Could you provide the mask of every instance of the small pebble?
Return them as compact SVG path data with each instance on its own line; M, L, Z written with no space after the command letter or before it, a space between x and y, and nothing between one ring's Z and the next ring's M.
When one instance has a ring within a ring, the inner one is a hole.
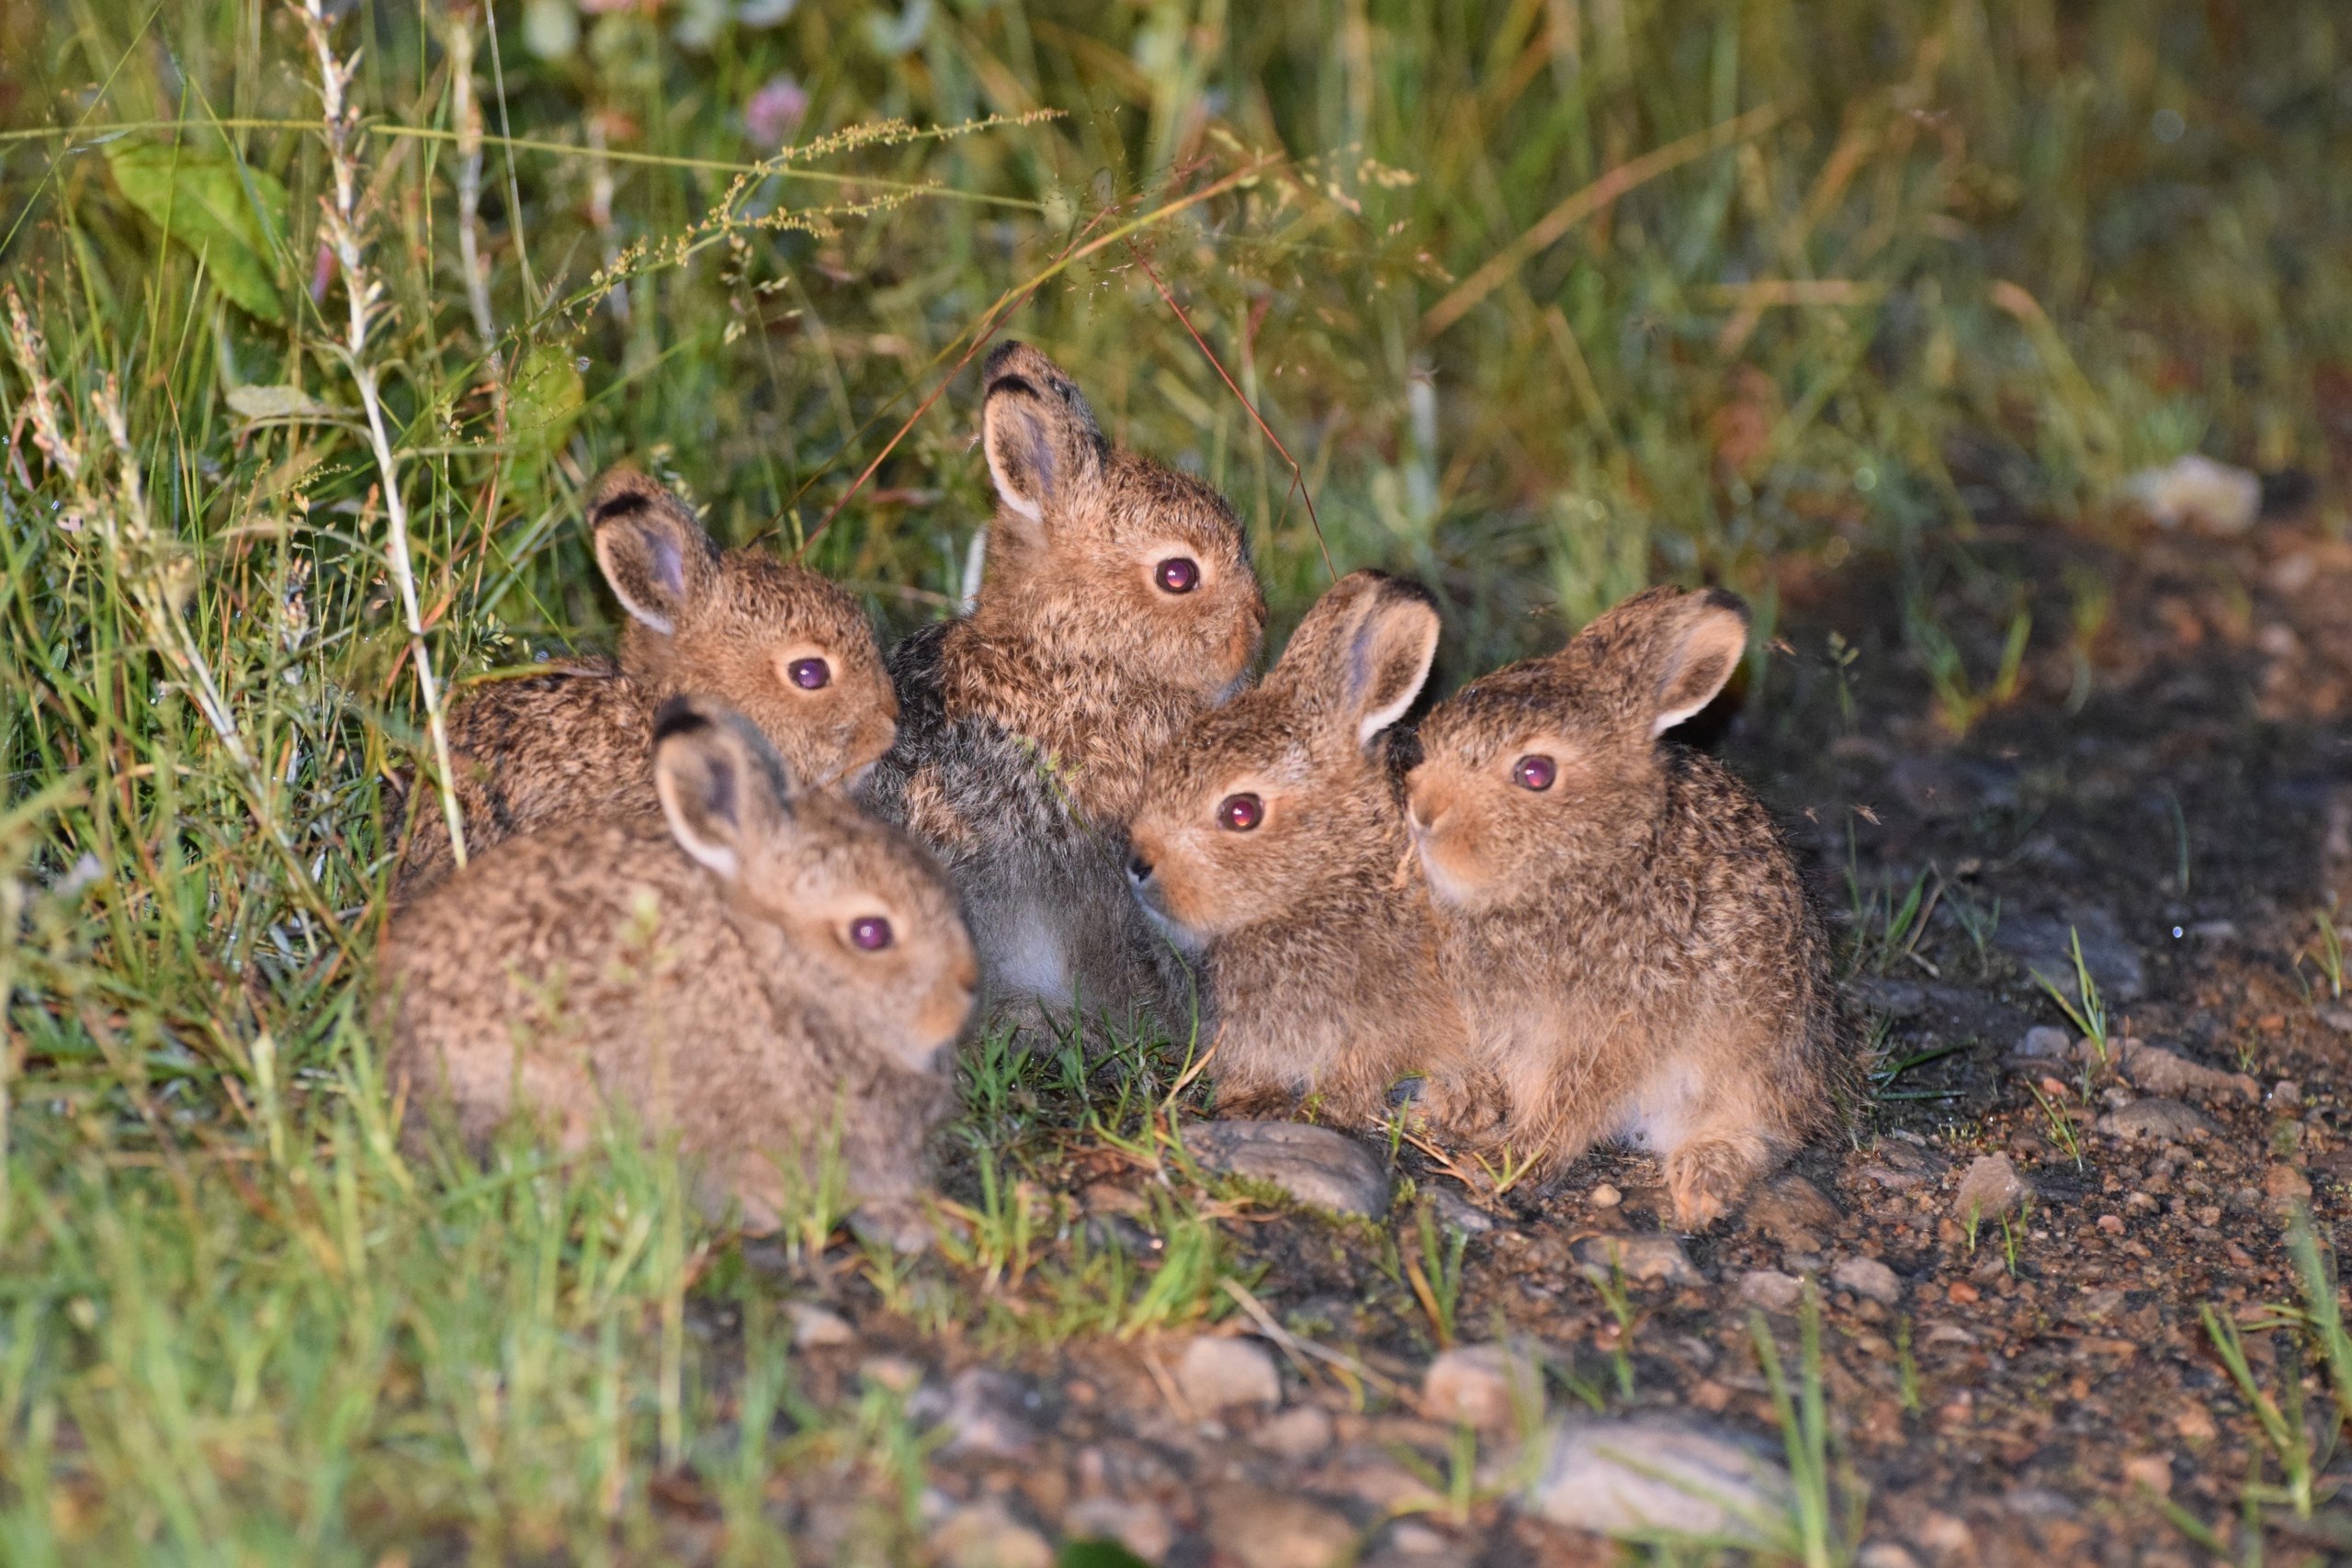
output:
M793 1301L786 1303L786 1312L792 1324L793 1343L796 1348L804 1349L846 1346L855 1342L856 1335L848 1322L839 1314L816 1303L803 1301Z
M2160 1497L2169 1497L2172 1489L2173 1478L2170 1459L2163 1455L2143 1455L2127 1458L2121 1467L2126 1484L2135 1490L2143 1487Z
M1280 1373L1271 1352L1252 1339L1203 1336L1193 1338L1184 1350L1175 1369L1175 1380L1186 1401L1201 1415L1207 1416L1230 1407L1246 1405L1274 1406L1282 1402Z
M1216 1487L1207 1495L1208 1537L1213 1549L1241 1568L1333 1568L1346 1561L1354 1549L1356 1530L1345 1515L1329 1506L1295 1494L1238 1483Z
M2270 1207L2285 1210L2310 1200L2312 1190L2311 1182L2305 1175L2290 1165L2281 1163L2272 1165L2266 1173L2263 1190Z
M2120 1215L2109 1213L2099 1216L2097 1223L2098 1229L2105 1235L2120 1236L2125 1232L2125 1223Z
M2016 1055L2022 1057L2040 1059L2063 1059L2068 1055L2071 1043L2070 1037L2064 1030L2050 1025L2037 1025L2028 1030L2018 1046Z
M1659 1282L1676 1286L1703 1284L1705 1277L1695 1268L1679 1240L1671 1235L1654 1233L1640 1235L1606 1234L1585 1237L1574 1244L1573 1251L1587 1276L1605 1280L1613 1269L1630 1281L1640 1283Z
M1334 1442L1334 1425L1329 1413L1317 1406L1304 1405L1274 1415L1260 1426L1253 1437L1258 1446L1283 1458L1300 1461L1315 1458L1329 1450Z
M955 1511L933 1535L933 1547L938 1561L951 1568L1053 1568L1054 1551L1043 1536L1014 1519L1001 1501L989 1498Z
M1113 1540L1148 1563L1159 1562L1172 1547L1176 1532L1165 1510L1151 1502L1100 1496L1080 1500L1069 1507L1063 1517L1063 1532L1069 1540Z
M1510 1426L1521 1407L1540 1413L1544 1403L1543 1370L1526 1358L1498 1344L1484 1344L1450 1348L1432 1359L1425 1374L1422 1393L1423 1411L1432 1419L1462 1424L1487 1430L1502 1430Z
M1611 1183L1603 1182L1592 1189L1589 1196L1591 1204L1597 1208L1607 1209L1618 1206L1623 1201L1623 1194L1617 1187Z
M908 1359L893 1355L877 1355L865 1359L858 1370L865 1380L895 1393L905 1393L916 1388L922 1382L922 1368Z
M2007 1154L1994 1154L1977 1157L1963 1175L1955 1196L1953 1212L1962 1224L1996 1223L2020 1208L2033 1197L2033 1188L2018 1173L2014 1163Z
M1859 1257L1851 1257L1840 1260L1832 1270L1832 1282L1856 1294L1889 1306L1900 1302L1903 1289L1902 1281L1890 1267L1879 1259Z
M1777 1313L1789 1313L1795 1310L1801 1298L1802 1280L1792 1274L1760 1269L1751 1270L1742 1277L1735 1292L1741 1303Z
M2300 1084L2294 1079L2280 1079L2273 1087L2270 1096L2271 1103L2282 1108L2301 1106L2302 1097Z

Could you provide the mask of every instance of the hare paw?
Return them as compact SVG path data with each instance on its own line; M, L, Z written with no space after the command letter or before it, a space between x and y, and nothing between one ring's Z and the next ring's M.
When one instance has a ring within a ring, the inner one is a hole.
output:
M1703 1230L1728 1213L1740 1200L1757 1174L1759 1163L1755 1151L1734 1142L1709 1140L1686 1144L1673 1150L1665 1160L1665 1171L1676 1229L1688 1232Z

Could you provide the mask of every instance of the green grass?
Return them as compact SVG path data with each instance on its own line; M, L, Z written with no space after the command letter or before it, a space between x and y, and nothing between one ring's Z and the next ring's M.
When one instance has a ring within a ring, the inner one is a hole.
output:
M1 980L8 1006L0 1071L0 1539L10 1560L370 1562L395 1544L490 1558L660 1554L651 1476L682 1464L721 1494L731 1551L759 1556L764 1479L821 1476L886 1560L911 1540L926 1441L887 1388L818 1409L798 1392L739 1243L682 1203L674 1168L621 1148L560 1167L518 1145L480 1174L401 1158L365 1024L388 854L408 809L390 781L435 757L420 674L458 688L610 627L577 513L596 469L628 456L691 491L723 539L804 550L900 630L951 605L986 498L964 366L991 328L1034 337L1068 363L1119 436L1207 476L1244 511L1283 625L1336 565L1411 570L1445 591L1453 677L1532 649L1644 581L1713 579L1777 607L1780 583L1866 551L1894 562L1917 607L1974 565L1977 510L2044 507L2095 529L2122 474L2193 448L2262 467L2328 468L2316 389L2352 347L2352 39L2334 6L2004 3L1472 4L858 6L808 0L774 28L704 3L577 16L558 0L477 9L361 6L329 34L352 77L354 206L336 216L311 44L284 6L0 0L0 276L20 302L0 356ZM1057 1147L1100 1147L1187 1179L1155 1131L1185 1061L1148 1043L1083 1087L984 1066L949 1190L978 1215L969 1260L866 1261L913 1322L1052 1337L1193 1321L1223 1303L1218 1222L1186 1185L1149 1265L1046 1237ZM1905 656L1965 719L2013 680L2011 592L1988 586L1984 638L1915 613ZM807 96L788 157L744 130L753 95L788 72ZM335 239L381 291L356 333Z

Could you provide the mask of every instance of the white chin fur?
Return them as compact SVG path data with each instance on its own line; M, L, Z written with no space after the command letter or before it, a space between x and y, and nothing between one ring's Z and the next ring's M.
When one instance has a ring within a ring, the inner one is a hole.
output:
M1206 942L1188 928L1171 919L1138 896L1137 904L1156 931L1187 958L1198 958L1205 949Z
M1416 835L1415 841L1416 858L1434 902L1451 908L1466 908L1473 902L1469 889L1462 886L1445 873Z

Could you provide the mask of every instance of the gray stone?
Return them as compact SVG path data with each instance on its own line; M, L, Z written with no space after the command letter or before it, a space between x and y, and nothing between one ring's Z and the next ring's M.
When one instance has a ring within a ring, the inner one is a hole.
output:
M2014 1163L2007 1154L1993 1154L1977 1157L1963 1174L1954 1199L1953 1213L1963 1224L1996 1223L2022 1208L2034 1195L2030 1183L2018 1173Z
M2341 1032L2352 1033L2352 1006L2329 1004L2318 1008L2318 1015L2323 1021Z
M1740 1303L1774 1313L1786 1314L1795 1312L1801 1300L1803 1282L1797 1276L1774 1270L1758 1269L1750 1270L1742 1277L1736 1290L1736 1297Z
M972 1367L956 1375L947 1385L940 1424L948 1436L945 1450L951 1454L974 1454L1010 1459L1024 1458L1035 1451L1039 1435L1026 1414L1027 1391L1016 1378L990 1368Z
M1430 1199L1437 1217L1442 1224L1472 1235L1483 1235L1493 1230L1497 1223L1493 1216L1475 1205L1450 1188L1439 1188Z
M856 1335L851 1325L836 1313L816 1303L804 1301L792 1301L786 1303L786 1312L792 1325L793 1345L799 1349L837 1348L855 1344Z
M1299 1495L1238 1483L1214 1487L1206 1497L1207 1536L1215 1550L1242 1568L1331 1568L1347 1561L1355 1549L1357 1531L1345 1515L1330 1506Z
M1013 1518L1001 1502L991 1497L954 1511L933 1534L932 1545L938 1561L949 1568L1053 1568L1054 1550L1042 1535Z
M1497 1431L1510 1428L1521 1409L1541 1414L1544 1402L1543 1369L1524 1354L1497 1343L1451 1348L1434 1358L1426 1371L1422 1387L1422 1412L1431 1419L1464 1424L1483 1430Z
M1890 1267L1880 1259L1860 1257L1849 1257L1839 1261L1831 1271L1831 1283L1889 1307L1899 1302L1903 1290L1902 1281Z
M1387 1173L1362 1144L1332 1129L1289 1122L1221 1121L1192 1123L1183 1128L1184 1146L1204 1168L1274 1185L1299 1201L1341 1213L1375 1219L1386 1212L1392 1192Z
M1640 1415L1611 1418L1568 1419L1553 1427L1544 1464L1524 1494L1526 1507L1555 1524L1615 1536L1657 1531L1718 1537L1737 1543L1761 1544L1765 1538L1757 1522L1786 1517L1793 1495L1786 1472L1755 1447L1722 1431L1661 1415Z
M1574 1254L1589 1276L1606 1280L1613 1269L1630 1281L1680 1286L1704 1283L1704 1277L1691 1262L1679 1239L1668 1234L1655 1233L1635 1235L1605 1233L1586 1236L1574 1244Z
M1185 1348L1175 1368L1176 1382L1186 1401L1204 1416L1233 1406L1254 1405L1269 1407L1280 1404L1282 1396L1279 1370L1271 1352L1252 1339L1204 1337L1194 1337Z
M2063 1062L2072 1050L2072 1038L2068 1031L2045 1024L2035 1026L2028 1030L2013 1054L2018 1058L2039 1061Z
M2135 1100L2098 1119L2097 1131L2128 1141L2154 1140L2176 1143L2186 1142L2195 1132L2217 1133L2217 1124L2201 1111L2175 1100L2153 1097Z
M2074 962L2073 937L2078 932L2085 964L2105 1001L2132 1002L2143 997L2146 987L2144 964L2137 949L2124 936L2113 915L2103 908L2086 908L2069 911L2064 917L2030 916L2005 919L1995 934L1994 944L2017 959L2029 975L2043 976L2071 1000L2080 1001Z

